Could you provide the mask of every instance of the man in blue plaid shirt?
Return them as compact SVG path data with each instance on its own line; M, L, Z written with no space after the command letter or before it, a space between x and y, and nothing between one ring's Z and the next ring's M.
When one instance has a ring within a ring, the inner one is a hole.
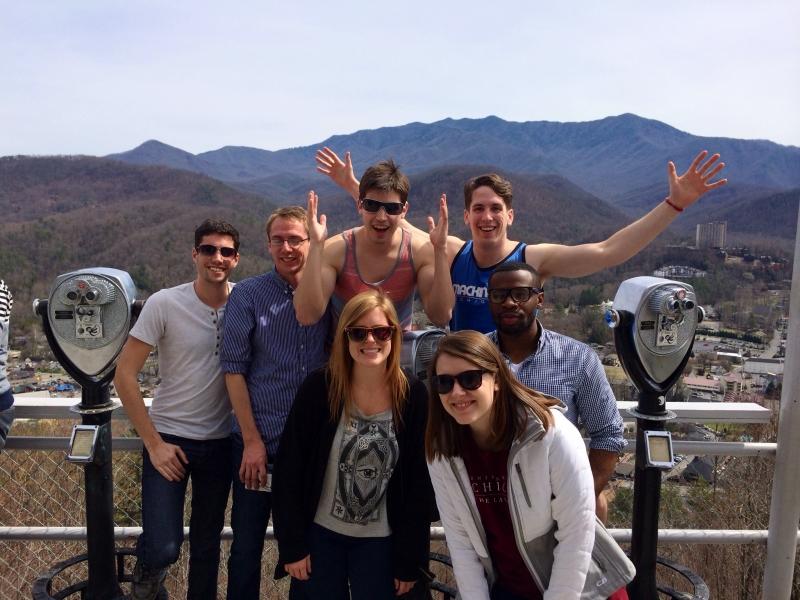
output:
M626 445L623 435L623 422L616 405L616 401L597 354L586 344L543 328L536 317L544 299L538 274L534 268L522 261L502 264L491 275L488 284L489 307L497 329L488 335L499 347L519 381L530 387L560 399L568 409L566 415L576 426L581 424L590 438L589 458L593 474L597 499L597 515L605 522L607 515L607 503L602 493L615 467L620 452Z

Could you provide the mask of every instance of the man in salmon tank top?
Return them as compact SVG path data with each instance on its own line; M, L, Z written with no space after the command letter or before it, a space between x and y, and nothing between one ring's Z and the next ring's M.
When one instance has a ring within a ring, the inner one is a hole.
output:
M439 199L439 222L428 216L429 233L412 232L400 226L408 210L409 180L392 160L386 160L369 167L358 184L357 203L362 225L327 239L326 215L318 215L318 197L313 191L308 193L308 214L310 245L304 276L295 292L294 304L298 321L304 325L313 324L323 316L330 300L335 325L342 307L352 296L369 289L380 289L393 301L403 328L411 329L414 294L418 292L428 318L436 325L443 326L450 320L455 297L449 271L447 206L445 195Z
M455 302L450 323L451 330L473 329L486 333L495 329L488 303L487 281L494 269L507 262L523 261L534 267L541 277L542 283L550 277L582 277L625 262L652 242L684 209L693 204L707 192L725 184L727 179L714 179L724 167L719 154L709 155L705 150L697 155L683 175L678 175L675 164L669 160L667 167L669 195L645 215L602 241L571 246L548 243L530 244L509 239L508 230L515 217L512 201L512 183L495 172L471 178L464 186L464 222L470 229L472 240L465 241L450 235L446 240L445 251L455 296ZM350 153L342 160L332 149L324 148L316 152L317 170L327 175L354 198L358 198L359 182L354 175ZM400 226L412 232L415 238L428 235L404 220Z

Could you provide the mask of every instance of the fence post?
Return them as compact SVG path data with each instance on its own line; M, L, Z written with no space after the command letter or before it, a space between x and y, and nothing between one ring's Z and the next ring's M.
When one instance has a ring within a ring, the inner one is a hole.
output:
M800 471L797 467L797 461L800 456L800 371L797 364L800 359L800 236L800 212L796 237L792 282L790 298L790 315L785 358L785 368L780 406L776 461L773 479L766 561L762 596L764 600L790 600L797 545L797 534L800 517Z

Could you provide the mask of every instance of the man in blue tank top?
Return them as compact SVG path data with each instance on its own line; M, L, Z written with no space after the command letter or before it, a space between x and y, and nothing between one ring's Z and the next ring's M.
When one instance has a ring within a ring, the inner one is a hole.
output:
M508 239L508 227L514 220L511 183L494 172L470 179L465 185L464 222L470 228L472 240L466 242L454 236L448 236L446 251L451 270L451 278L456 298L450 325L451 330L473 329L486 333L495 329L488 306L487 289L488 277L497 266L510 261L522 261L534 267L544 281L550 277L582 277L625 262L649 244L685 209L707 192L725 184L727 179L713 180L724 167L717 153L708 158L708 151L701 151L684 174L679 175L673 162L668 163L669 195L646 215L618 231L604 241L570 246L549 243L526 244ZM349 151L343 161L328 147L317 152L318 171L327 175L357 199L359 182L354 175ZM407 226L414 234L429 236L408 223Z

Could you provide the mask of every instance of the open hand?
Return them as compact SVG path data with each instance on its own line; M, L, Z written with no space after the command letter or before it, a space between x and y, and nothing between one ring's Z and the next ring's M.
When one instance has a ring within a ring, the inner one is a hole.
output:
M675 165L671 160L668 164L669 194L669 200L674 204L682 209L688 207L699 199L702 195L727 183L727 179L721 179L714 182L710 181L726 166L723 162L717 162L720 157L719 153L713 155L701 165L701 163L709 153L703 149L696 157L686 172L678 177Z
M326 175L335 183L343 188L348 189L350 184L355 178L353 170L350 152L346 152L344 161L332 150L328 146L316 151L315 159L317 163L317 171Z
M442 194L439 203L439 218L438 223L435 223L433 217L429 216L427 218L430 235L430 242L434 248L442 249L446 247L448 236L448 212L446 194Z
M326 217L323 213L317 220L318 198L316 194L313 190L308 192L307 215L309 237L312 243L323 244L327 236Z

